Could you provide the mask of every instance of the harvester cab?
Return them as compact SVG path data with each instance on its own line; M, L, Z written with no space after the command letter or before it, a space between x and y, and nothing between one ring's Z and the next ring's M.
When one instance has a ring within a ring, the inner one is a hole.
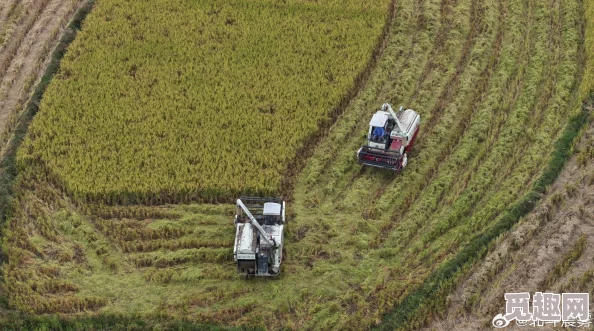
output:
M238 273L245 278L252 276L278 276L280 272L280 267L282 260L283 238L283 232L285 221L285 202L281 199L275 198L242 197L236 201L236 214L234 222L236 229L236 233L234 249L234 260L237 266Z
M366 145L362 146L357 152L357 156L359 163L370 166L389 169L398 172L406 167L408 159L407 154L412 148L418 133L420 122L420 115L411 109L404 110L402 106L398 112L394 112L390 104L384 103L381 109L374 114L369 124L369 128L366 138Z

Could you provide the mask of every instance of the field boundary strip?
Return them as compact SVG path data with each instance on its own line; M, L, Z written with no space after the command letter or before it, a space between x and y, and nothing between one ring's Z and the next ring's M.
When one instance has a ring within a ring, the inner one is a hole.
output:
M48 65L33 93L26 104L25 110L18 119L12 136L9 140L0 158L0 225L3 225L10 214L12 192L12 185L16 177L16 169L15 165L16 153L19 147L23 141L30 123L39 109L39 105L45 91L50 82L59 69L60 61L65 54L68 46L74 39L81 26L84 19L94 6L95 0L87 0L78 10L68 24L57 44L53 49Z
M36 113L38 112L41 99L47 87L58 70L60 66L60 61L65 54L68 46L74 39L82 24L86 16L94 6L95 0L87 0L76 12L66 27L56 46L53 49L49 59L49 63L35 88L33 93L27 102L24 111L18 118L13 132L0 156L0 235L4 236L4 227L7 219L11 217L14 208L13 197L14 194L13 185L17 177L16 164L16 152L26 136L27 130ZM6 258L0 248L0 264L6 263ZM0 324L4 327L4 323L0 316ZM0 302L5 302L5 298L0 297Z

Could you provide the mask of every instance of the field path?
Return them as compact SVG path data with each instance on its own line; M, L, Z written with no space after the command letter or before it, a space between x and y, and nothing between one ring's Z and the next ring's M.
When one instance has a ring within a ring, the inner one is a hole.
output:
M0 147L4 144L10 135L11 130L34 86L44 71L52 50L70 18L83 0L42 0L40 1L7 1L0 9L0 74Z

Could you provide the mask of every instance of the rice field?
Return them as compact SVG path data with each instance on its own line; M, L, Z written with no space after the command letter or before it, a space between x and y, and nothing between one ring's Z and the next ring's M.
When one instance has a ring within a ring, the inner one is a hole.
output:
M112 0L99 2L85 22L83 30L70 47L61 64L61 69L46 92L40 106L41 111L32 124L19 161L25 163L34 158L44 165L46 176L78 202L101 202L111 204L153 204L192 201L231 201L239 194L267 194L278 191L289 163L300 153L301 146L321 131L360 82L377 49L385 24L392 18L388 0L370 2L359 0L344 1L326 0L318 2L291 0L282 5L267 0L195 1L170 0L125 2Z
M586 65L593 51L582 39L582 31L592 32L590 22L584 19L583 2L573 0L459 1L398 0L385 47L368 79L317 143L300 172L292 174L282 277L274 281L258 279L245 281L236 276L232 255L234 205L182 203L198 197L171 195L171 201L147 192L147 203L124 205L121 192L98 188L95 196L83 192L102 176L71 175L81 183L77 192L66 180L64 162L40 148L47 118L68 112L51 111L52 96L64 82L61 75L54 82L18 158L19 172L14 213L5 227L3 249L9 261L3 265L4 285L10 307L35 314L60 313L70 316L107 316L124 311L147 318L162 316L224 326L249 326L270 329L349 329L390 328L385 316L437 270L497 223L531 188L543 172L567 123L580 111L590 75ZM372 113L385 101L415 109L422 117L420 136L405 171L398 175L357 165L354 155L361 143ZM84 44L85 32L93 29L92 13L71 54ZM84 62L71 55L61 73ZM403 328L415 329L427 321L415 317ZM417 308L428 316L440 313L428 305ZM272 194L282 191L280 178L270 186ZM144 202L131 190L125 202ZM324 114L330 118L334 103L327 103ZM217 196L222 202L233 188ZM379 17L385 22L387 4ZM278 169L279 178L287 169Z

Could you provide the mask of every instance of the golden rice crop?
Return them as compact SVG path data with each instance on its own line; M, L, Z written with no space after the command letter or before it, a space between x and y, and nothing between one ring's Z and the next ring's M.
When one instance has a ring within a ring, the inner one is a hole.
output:
M27 142L19 155L20 165L35 160L44 164L48 177L62 186L77 201L100 201L108 203L157 203L232 197L239 193L268 194L277 190L289 163L306 140L316 134L332 113L370 60L386 20L389 1L337 0L316 1L292 0L283 2L234 0L222 2L211 0L192 1L168 0L126 2L109 0L99 2L84 24L84 28L63 59L59 73L47 90L38 115L31 126Z

